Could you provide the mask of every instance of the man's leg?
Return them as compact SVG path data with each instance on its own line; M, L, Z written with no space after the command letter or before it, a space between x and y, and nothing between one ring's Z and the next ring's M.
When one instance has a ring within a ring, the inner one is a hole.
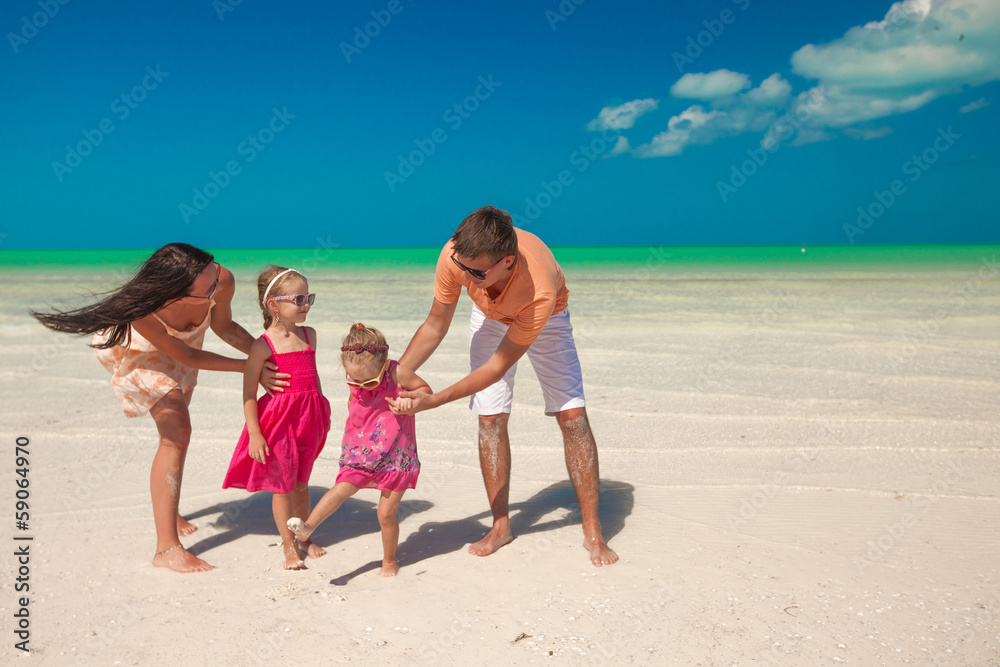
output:
M487 556L513 540L509 523L509 488L511 465L510 445L507 426L510 414L506 413L479 416L479 457L484 481L493 518L493 527L483 539L469 546L469 552L478 556Z
M554 413L563 435L566 465L581 509L583 530L585 539L584 545L590 552L592 563L596 566L613 563L618 560L617 554L608 546L603 537L598 515L599 497L599 467L597 446L589 424L585 408L580 407Z

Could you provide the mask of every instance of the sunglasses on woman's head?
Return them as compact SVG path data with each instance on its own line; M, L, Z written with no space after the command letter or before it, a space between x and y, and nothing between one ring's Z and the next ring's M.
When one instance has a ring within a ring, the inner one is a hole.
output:
M299 294L283 296L277 296L269 297L269 299L277 301L293 301L296 307L303 307L307 302L310 306L314 304L316 296L314 292L307 294Z

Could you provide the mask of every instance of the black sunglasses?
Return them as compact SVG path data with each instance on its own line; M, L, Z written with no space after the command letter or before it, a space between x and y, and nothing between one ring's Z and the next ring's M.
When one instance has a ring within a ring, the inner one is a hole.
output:
M455 265L463 271L466 272L475 279L483 281L488 273L502 264L505 260L506 256L502 258L494 266L484 271L470 268L458 261L454 254L452 254L451 258Z

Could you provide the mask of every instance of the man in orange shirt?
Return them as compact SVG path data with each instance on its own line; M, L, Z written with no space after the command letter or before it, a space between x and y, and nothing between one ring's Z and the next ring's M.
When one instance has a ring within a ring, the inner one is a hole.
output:
M479 415L479 457L493 517L493 527L483 539L470 546L470 554L486 556L513 540L508 513L511 456L507 425L511 408L513 383L517 360L527 353L541 384L548 414L555 416L563 434L566 463L581 510L585 544L596 567L619 560L605 542L598 517L599 473L597 448L586 414L581 372L567 309L568 292L561 268L546 245L534 235L514 227L507 212L488 205L473 212L462 222L439 256L435 279L435 297L430 312L400 359L400 364L415 371L432 355L450 328L463 285L474 302L471 320L470 356L472 372L460 381L436 393L400 392L400 397L413 401L408 409L390 400L394 412L412 414L472 395L470 407Z

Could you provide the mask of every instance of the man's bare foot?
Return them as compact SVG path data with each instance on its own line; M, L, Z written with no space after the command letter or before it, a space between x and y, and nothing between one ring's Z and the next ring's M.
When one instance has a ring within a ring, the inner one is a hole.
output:
M177 531L179 536L187 536L198 530L197 526L189 522L180 515L178 513L177 518Z
M606 564L612 564L618 561L619 557L607 544L602 538L590 538L584 540L584 547L589 550L592 564L599 567Z
M183 573L196 572L204 572L214 569L213 566L201 559L191 554L182 546L182 545L178 544L175 546L156 552L152 561L154 566L168 568L177 572Z
M392 577L396 576L399 570L399 566L397 561L383 561L382 567L379 573L379 577Z
M306 554L310 558L315 559L324 556L327 552L321 547L313 543L309 539L299 542L300 548L304 549Z
M469 547L469 553L481 557L490 555L514 539L508 527L501 529L495 525L485 537Z
M284 570L300 570L305 569L305 564L299 556L297 546L293 540L291 543L284 543L283 548L285 559Z
M314 528L310 528L301 518L293 517L286 522L288 529L292 531L299 542L304 543L308 541L310 536L314 531Z

